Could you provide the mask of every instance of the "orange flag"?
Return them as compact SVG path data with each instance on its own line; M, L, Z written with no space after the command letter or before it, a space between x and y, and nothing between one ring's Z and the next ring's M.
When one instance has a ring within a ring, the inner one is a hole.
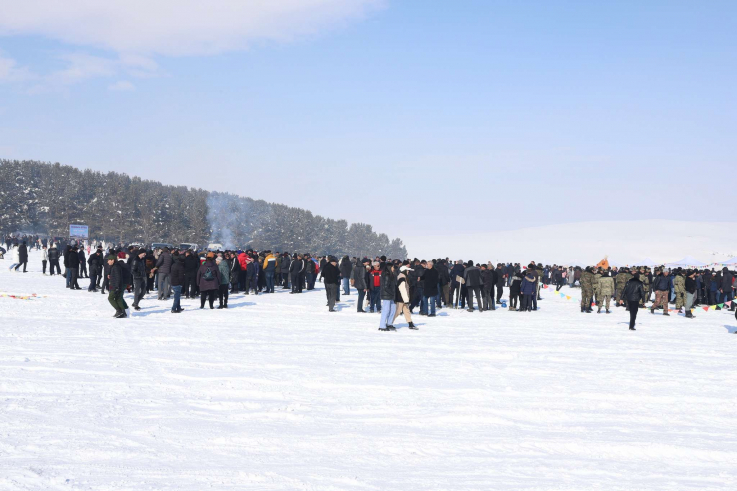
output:
M596 266L597 268L601 268L608 269L609 267L608 256L607 256L599 262Z

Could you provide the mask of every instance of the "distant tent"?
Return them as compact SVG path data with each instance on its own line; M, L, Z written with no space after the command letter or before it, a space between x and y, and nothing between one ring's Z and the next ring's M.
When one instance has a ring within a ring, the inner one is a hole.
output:
M565 262L561 263L561 265L566 266L580 266L582 267L589 263L586 262L576 261L567 261L569 262Z
M602 268L606 269L610 267L610 264L608 260L608 256L605 256L605 258L598 262L596 265L597 268Z
M734 257L730 259L725 261L717 262L716 264L722 265L725 266L737 265L737 257Z
M631 265L636 266L642 266L653 267L659 265L647 256L644 260L637 262L636 262Z
M665 266L670 268L677 267L705 267L707 264L697 260L691 256L687 256L682 259L671 263L667 263Z

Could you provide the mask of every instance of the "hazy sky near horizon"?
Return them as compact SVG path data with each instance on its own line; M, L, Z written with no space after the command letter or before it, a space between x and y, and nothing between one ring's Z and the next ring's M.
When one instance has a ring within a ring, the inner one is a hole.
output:
M736 148L737 1L536 1L300 0L111 2L28 0L0 6L0 158L44 160L103 171L113 170L173 184L228 192L304 208L327 217L371 223L376 230L400 237L506 229L578 221L657 218L730 220Z

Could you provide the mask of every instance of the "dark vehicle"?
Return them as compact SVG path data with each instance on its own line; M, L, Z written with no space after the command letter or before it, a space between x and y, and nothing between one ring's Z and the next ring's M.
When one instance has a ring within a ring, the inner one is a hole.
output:
M170 248L168 249L173 249L173 245L168 243L152 243L151 246L152 249L162 249L165 247Z

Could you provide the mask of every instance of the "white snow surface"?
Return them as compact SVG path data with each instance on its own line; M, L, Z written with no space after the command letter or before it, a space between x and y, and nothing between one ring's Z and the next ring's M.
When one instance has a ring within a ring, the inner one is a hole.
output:
M526 265L532 260L546 264L594 265L607 255L611 262L627 265L639 265L648 256L659 264L669 263L690 255L705 263L713 263L737 256L737 222L695 222L653 219L636 221L597 221L560 224L514 230L495 230L493 225L480 226L478 233L456 234L443 234L402 237L411 257L426 258L449 257L453 259L471 259L477 262L519 262Z
M539 312L520 313L503 310L482 313L443 309L437 318L414 317L421 330L409 331L402 319L396 332L378 332L379 315L355 313L356 295L343 296L338 313L327 313L323 288L300 295L233 295L229 310L198 310L193 300L183 300L184 313L170 314L170 304L148 296L131 319L114 319L105 294L65 290L63 278L41 276L39 255L33 251L28 274L8 272L6 260L0 262L0 293L41 296L27 301L0 297L0 489L139 489L392 490L463 489L734 489L737 485L737 378L735 372L736 319L729 311L696 311L696 320L640 313L637 332L627 331L628 314L617 308L612 315L581 314L576 301L561 299L544 290Z

